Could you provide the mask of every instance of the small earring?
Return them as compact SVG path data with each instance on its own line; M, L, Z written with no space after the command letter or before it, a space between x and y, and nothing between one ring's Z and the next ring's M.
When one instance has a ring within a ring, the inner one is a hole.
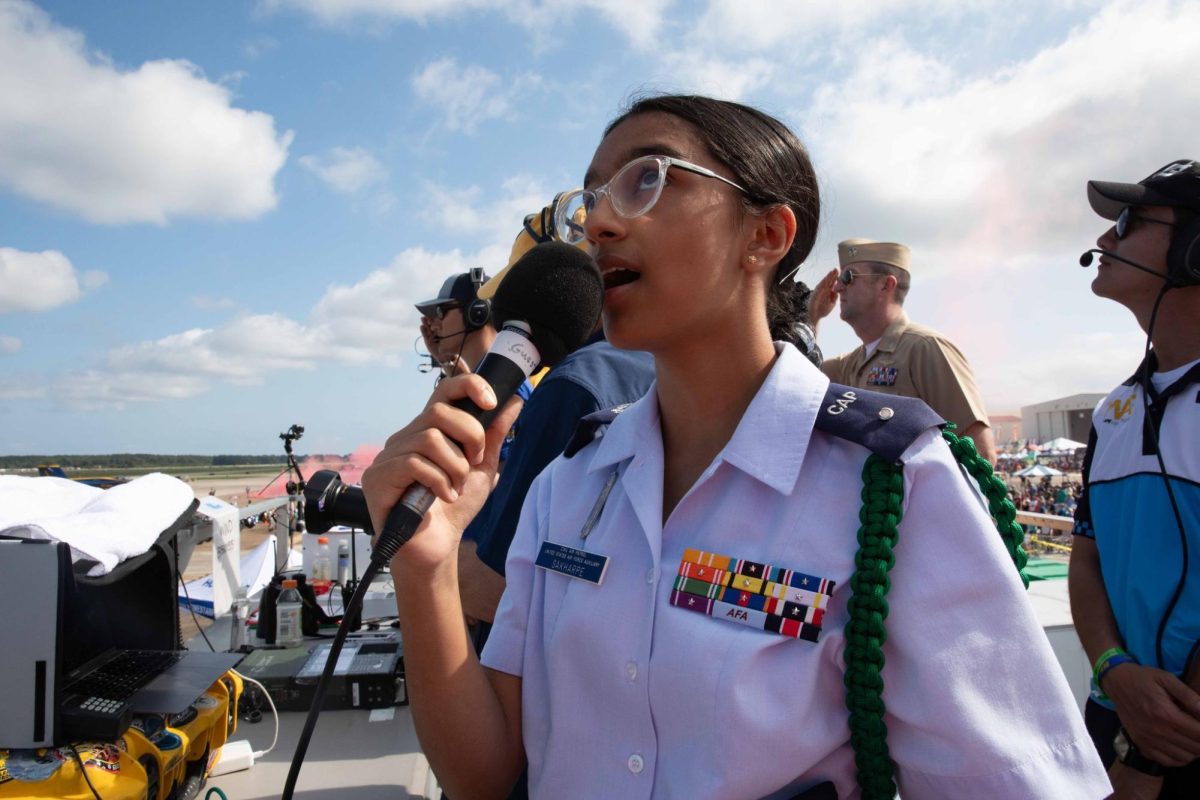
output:
M759 258L755 255L751 255L747 257L750 264L756 264Z

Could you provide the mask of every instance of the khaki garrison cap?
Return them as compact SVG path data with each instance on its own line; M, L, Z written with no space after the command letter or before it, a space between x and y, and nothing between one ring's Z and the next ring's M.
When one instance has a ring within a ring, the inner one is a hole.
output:
M873 262L891 265L910 272L910 249L901 243L881 242L863 238L853 238L838 243L838 254L840 265L845 267L853 263L864 262Z

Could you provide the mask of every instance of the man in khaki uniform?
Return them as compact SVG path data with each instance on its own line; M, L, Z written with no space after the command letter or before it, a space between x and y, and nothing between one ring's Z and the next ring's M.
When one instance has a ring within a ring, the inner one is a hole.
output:
M900 244L857 238L839 242L838 251L841 270L829 273L813 293L812 314L814 322L827 315L840 299L840 317L850 325L864 345L847 354L825 360L821 368L833 382L881 392L920 398L945 419L956 424L958 434L972 437L980 454L995 462L994 442L984 405L965 357L954 344L934 330L911 322L902 307L910 285L910 249Z

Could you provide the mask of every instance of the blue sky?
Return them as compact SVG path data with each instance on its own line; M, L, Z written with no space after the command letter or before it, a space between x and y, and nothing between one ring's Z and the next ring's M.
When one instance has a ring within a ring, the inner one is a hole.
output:
M343 453L382 441L420 410L433 382L418 369L416 301L434 295L445 276L472 266L501 267L522 218L580 180L604 125L631 95L650 90L701 92L749 102L785 119L809 145L822 182L824 209L819 245L799 276L812 284L836 262L836 241L853 236L908 242L916 260L909 315L951 336L972 362L991 413L1068 394L1105 391L1133 371L1141 351L1140 331L1127 311L1092 296L1077 258L1106 227L1086 206L1087 178L1136 181L1177 157L1199 157L1200 6L1194 3L901 0L833 3L639 0L266 0L254 3L0 1L0 454L277 452L278 434L294 422L307 426L302 451ZM858 344L836 315L823 324L819 341L829 354Z

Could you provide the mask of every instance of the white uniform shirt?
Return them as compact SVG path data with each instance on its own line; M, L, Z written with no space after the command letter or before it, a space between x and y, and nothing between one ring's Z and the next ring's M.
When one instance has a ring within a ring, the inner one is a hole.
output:
M843 647L866 449L813 428L829 380L786 345L727 445L662 525L663 452L655 391L621 413L598 442L552 463L531 488L507 562L508 587L482 660L488 667L522 677L523 734L533 798L784 798L824 780L834 780L840 798L858 797L845 703ZM890 592L884 694L890 749L904 798L1100 798L1109 795L1109 782L1000 538L935 429L921 435L904 455L905 498ZM792 638L671 606L672 587L686 547L766 563L837 581L817 643ZM601 586L534 567L540 546L547 540L610 557ZM613 470L620 476L586 542L579 537L585 521Z

